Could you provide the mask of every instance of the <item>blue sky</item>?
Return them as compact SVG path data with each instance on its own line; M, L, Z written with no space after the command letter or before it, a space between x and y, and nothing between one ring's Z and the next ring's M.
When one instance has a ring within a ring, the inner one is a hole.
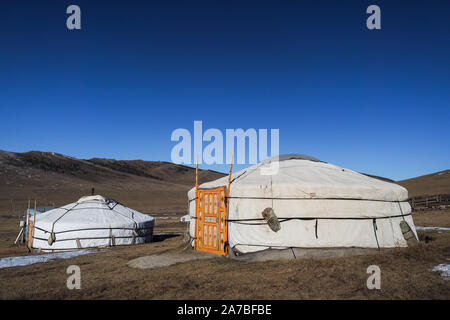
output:
M53 151L81 158L103 157L121 159L169 160L173 143L169 137L176 128L193 129L193 120L202 120L204 129L251 128L280 128L280 152L309 154L325 161L355 170L397 179L403 179L450 168L450 158L450 34L449 3L445 1L197 1L15 1L8 0L0 2L0 107L2 118L0 126L0 149L19 152L32 150ZM71 4L80 5L82 13L82 30L70 32L66 27L66 7ZM366 27L366 7L376 3L381 7L382 30L369 31ZM227 166L202 166L226 172Z

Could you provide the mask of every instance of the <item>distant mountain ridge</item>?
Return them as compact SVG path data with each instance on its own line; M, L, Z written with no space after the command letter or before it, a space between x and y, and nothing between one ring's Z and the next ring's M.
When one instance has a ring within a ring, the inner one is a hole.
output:
M53 152L32 151L23 153L0 151L0 214L13 211L16 206L25 211L27 200L37 198L41 206L54 205L62 205L75 201L80 197L91 193L91 188L95 188L95 192L115 199L144 212L185 212L187 208L187 191L195 185L195 168L161 161L127 160L106 159L102 158L80 159ZM437 194L450 193L450 169L439 172L397 182L387 178L366 174L367 176L393 183L397 183L407 188L410 197ZM210 181L223 177L224 173L208 170L199 170L199 183Z
M120 160L99 158L85 159L79 159L61 154L52 152L48 152L32 151L24 153L19 153L4 151L0 150L0 168L9 166L55 172L65 174L88 175L92 173L98 174L101 170L106 172L111 170L119 173L130 174L139 176L152 178L163 181L164 180L173 181L174 175L179 179L179 174L191 174L195 169L187 166L161 161L127 160ZM210 170L200 170L200 172L208 172L222 176L222 173ZM177 178L175 181L180 182Z
M75 201L80 197L91 192L91 188L95 188L95 192L115 199L137 209L151 212L186 211L187 205L186 193L195 183L195 168L159 161L129 160L120 160L95 158L86 160L51 152L32 151L23 153L0 151L0 213L13 210L15 202L22 210L26 205L27 200L36 198L40 200L40 205L62 205ZM221 178L224 173L208 170L199 170L199 183Z

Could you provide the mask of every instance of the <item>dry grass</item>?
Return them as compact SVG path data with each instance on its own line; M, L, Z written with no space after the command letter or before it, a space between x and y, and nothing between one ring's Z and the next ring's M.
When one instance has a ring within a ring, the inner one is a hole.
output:
M450 280L446 280L437 273L429 271L432 267L442 263L448 263L450 256L450 232L427 231L418 233L423 240L417 247L393 249L366 255L331 259L310 259L286 261L254 262L234 261L219 257L207 260L192 261L163 268L143 270L129 268L126 263L130 260L141 256L164 252L184 252L189 250L182 241L182 237L171 238L163 241L132 247L119 247L111 249L106 252L77 257L69 260L59 260L22 267L0 269L0 299L7 299L450 299ZM80 265L82 276L82 290L67 290L66 285L66 268L73 264ZM381 290L368 290L366 286L367 275L366 270L369 265L378 265L381 269ZM174 221L166 220L156 227L158 231L183 231L186 226ZM426 216L432 220L434 214Z
M413 217L415 225L420 226L428 226L428 227L432 226L437 227L435 226L441 227L450 228L450 209L442 210L424 211L413 213Z

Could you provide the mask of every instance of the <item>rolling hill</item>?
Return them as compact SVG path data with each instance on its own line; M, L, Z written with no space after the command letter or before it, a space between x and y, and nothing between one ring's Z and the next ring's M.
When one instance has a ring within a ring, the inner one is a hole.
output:
M450 194L450 170L445 170L439 172L400 181L395 182L407 189L410 197L425 196L440 194Z
M187 207L187 192L195 183L195 168L159 161L96 159L82 160L56 153L34 151L23 153L0 151L0 214L8 214L22 212L26 209L28 199L38 199L38 206L59 206L75 201L80 197L91 193L91 188L95 188L95 193L107 196L143 212L149 213L168 212L185 212ZM223 177L223 173L207 170L199 170L199 183Z
M0 150L0 214L17 214L25 211L28 200L38 199L38 206L60 206L74 201L83 196L91 193L91 188L95 188L95 193L107 196L145 213L182 212L187 211L187 192L195 183L195 168L159 161L129 160L121 160L94 158L85 160L75 158L61 154L49 152L32 151L24 153L9 152ZM450 193L450 169L440 172L396 182L386 178L365 174L371 177L400 184L408 189L410 197L439 194ZM217 179L225 175L223 173L207 170L199 170L199 183Z

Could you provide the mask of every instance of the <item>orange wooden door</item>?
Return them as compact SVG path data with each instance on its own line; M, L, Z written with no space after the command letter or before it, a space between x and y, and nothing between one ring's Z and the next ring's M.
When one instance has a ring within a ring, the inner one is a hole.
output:
M222 255L226 254L227 235L228 235L227 229L228 207L227 209L225 187L218 187L220 188L208 189L200 189L197 191L196 208L196 236L194 249Z

